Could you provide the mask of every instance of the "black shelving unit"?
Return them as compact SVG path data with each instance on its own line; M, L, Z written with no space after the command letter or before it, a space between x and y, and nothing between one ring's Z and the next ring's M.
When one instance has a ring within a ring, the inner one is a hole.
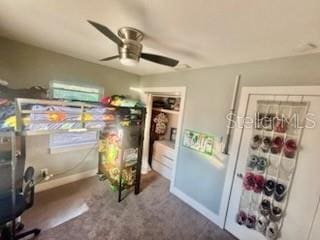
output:
M9 131L7 132L0 132L0 165L1 171L3 170L11 173L11 182L12 183L7 186L2 186L6 192L11 192L12 198L12 203L11 207L12 212L12 216L15 216L15 205L16 197L15 199L16 187L16 165L17 161L16 156L16 139L15 132L13 131ZM12 222L11 220L11 237L14 238L15 234L16 223L14 219ZM4 184L6 179L0 179ZM9 171L7 170L10 169Z
M136 194L140 193L141 167L145 118L146 108L132 107L110 107L105 114L110 116L105 128L100 131L99 156L99 171L100 179L103 180L108 181L113 190L118 193L118 202L120 202L130 191L134 186L134 193Z

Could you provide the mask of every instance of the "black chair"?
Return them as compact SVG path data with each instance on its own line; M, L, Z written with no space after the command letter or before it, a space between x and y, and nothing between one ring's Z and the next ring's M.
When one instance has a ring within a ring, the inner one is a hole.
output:
M6 223L13 221L17 218L22 215L24 211L32 207L34 202L34 184L33 180L34 172L34 168L29 166L26 170L23 178L24 178L25 185L23 193L15 193L15 209L12 208L12 193L8 192L0 195L0 226L3 225L5 226L2 231L1 235L0 240L12 240L20 239L33 234L35 236L39 235L41 230L39 229L34 229L21 233L16 232L23 229L23 224L16 228L15 227L14 234L10 229L10 228L6 226Z

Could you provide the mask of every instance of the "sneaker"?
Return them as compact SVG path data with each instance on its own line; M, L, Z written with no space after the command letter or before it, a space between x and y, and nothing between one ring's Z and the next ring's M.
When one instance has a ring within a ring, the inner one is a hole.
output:
M246 213L244 211L240 211L237 216L236 219L236 220L239 225L242 225L246 223L247 217Z
M281 219L282 215L282 209L279 207L273 206L273 207L270 214L270 219L275 222L277 222Z
M266 238L269 240L273 240L277 239L278 234L279 230L278 224L273 222L271 222L268 226L266 230Z
M284 149L284 155L288 158L294 158L295 156L296 151L297 149L297 145L295 140L293 139L289 139L285 142Z
M255 175L254 179L255 183L254 188L253 186L253 191L256 193L260 193L263 189L264 188L265 180L263 176L261 175Z
M279 154L281 152L283 145L284 142L283 137L279 136L275 136L277 137L273 138L271 148L271 152L274 154Z
M280 202L285 198L286 192L286 186L282 184L278 183L275 188L274 199L279 202Z
M262 171L264 172L268 165L268 161L267 158L263 157L259 157L256 166L257 164L257 169L258 171Z
M269 200L267 199L263 199L259 207L259 209L260 213L264 216L268 216L270 214L271 208L271 204Z
M247 173L246 174L243 180L243 185L246 190L248 190L248 191L253 189L255 185L255 175L253 173L249 172Z
M253 155L250 156L247 166L251 169L254 169L256 167L259 157L253 154Z
M250 229L254 229L256 224L256 216L252 215L248 215L246 221L246 226Z
M272 180L271 179L266 181L263 191L264 189L264 194L267 196L271 196L273 193L275 189L276 183Z
M256 226L256 230L262 233L263 234L264 234L269 223L268 217L267 219L265 216L260 216L257 221Z
M263 138L261 146L261 150L264 152L268 152L271 146L271 138L267 136Z
M260 146L262 139L260 135L255 135L252 140L251 147L251 148L255 150L256 149Z

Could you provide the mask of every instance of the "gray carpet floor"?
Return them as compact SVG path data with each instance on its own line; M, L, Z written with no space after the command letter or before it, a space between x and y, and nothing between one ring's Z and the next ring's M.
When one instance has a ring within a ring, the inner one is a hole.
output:
M232 236L219 228L193 209L173 195L169 193L169 181L154 173L153 173L143 179L142 192L137 196L132 193L119 204L116 200L116 196L105 183L97 181L94 187L90 188L90 193L86 202L88 206L88 210L77 217L50 229L44 230L37 239L42 240L101 240L170 240L234 240Z

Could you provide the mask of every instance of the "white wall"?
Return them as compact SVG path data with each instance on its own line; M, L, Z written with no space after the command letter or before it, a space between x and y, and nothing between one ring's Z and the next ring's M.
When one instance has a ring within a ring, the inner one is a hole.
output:
M145 87L186 86L187 88L183 129L189 129L220 136L224 136L226 131L226 122L225 115L228 113L231 102L234 83L237 74L242 74L241 86L261 86L300 85L320 85L320 54L309 55L241 64L215 67L147 76L141 77L141 86ZM227 162L223 168L214 164L211 160L200 154L184 147L180 144L180 150L177 162L176 183L175 187L214 213L219 215L219 209L221 201L221 197L225 179L225 173Z
M87 62L63 55L0 37L0 78L4 79L9 82L9 86L13 88L27 88L33 86L38 85L48 88L50 80L56 80L94 84L104 87L106 95L121 94L131 95L133 93L129 89L130 86L139 86L139 76L100 65ZM97 168L97 152L93 151L89 154L86 161L75 169L73 169L84 157L88 153L89 149L68 152L56 154L49 154L48 151L49 136L27 137L27 161L26 165L31 165L36 168L37 174L41 168L48 168L50 173L55 174L64 173L56 177L63 177ZM64 172L69 169L73 171Z

